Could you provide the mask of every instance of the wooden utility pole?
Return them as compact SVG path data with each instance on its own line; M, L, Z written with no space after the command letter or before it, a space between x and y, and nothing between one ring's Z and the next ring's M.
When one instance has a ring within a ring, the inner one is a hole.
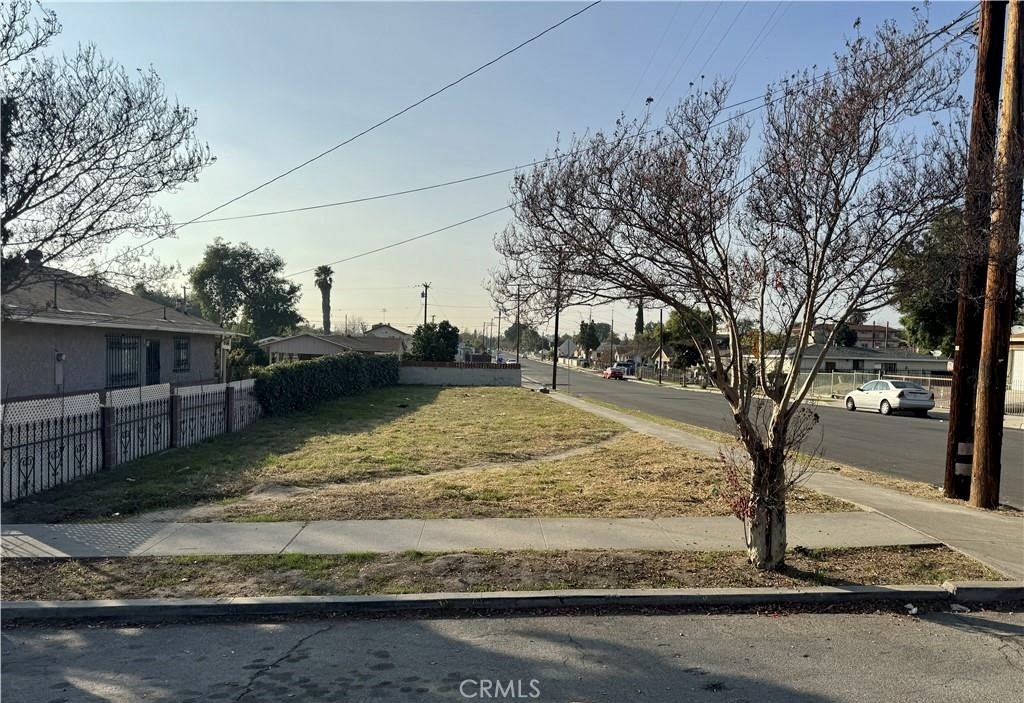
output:
M987 275L974 427L974 445L970 498L970 505L993 510L998 507L1001 470L1001 457L1009 343L1016 291L1016 268L1020 229L1024 141L1021 92L1023 79L1024 29L1021 22L1023 0L1014 0L1008 9L999 116Z
M979 303L983 299L990 217L992 171L994 159L995 131L1001 72L1006 0L981 2L978 23L978 46L965 196L964 231L965 255L960 274L954 360L944 483L944 496L964 500L969 497L974 448L974 418L977 372L980 356L983 309Z
M423 299L424 309L423 318L423 322L424 328L427 324L427 316L428 296L428 292L431 284L426 282L422 284L423 286L423 290L421 296Z

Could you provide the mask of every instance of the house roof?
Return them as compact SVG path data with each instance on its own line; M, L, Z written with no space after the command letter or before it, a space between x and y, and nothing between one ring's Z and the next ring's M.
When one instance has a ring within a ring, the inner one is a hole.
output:
M318 339L335 346L344 351L354 351L368 353L400 353L404 350L403 340L396 338L375 337L340 335L316 335L308 333L304 333L285 337L271 337L259 341L258 346L265 347L277 343L303 337Z
M325 335L320 338L354 351L366 352L401 353L404 348L403 340L398 338L379 337L371 336Z
M936 362L943 359L929 355L921 354L909 349L872 349L860 347L831 347L826 351L824 359L867 359L879 361L902 360L912 360ZM804 356L813 358L819 354L824 345L818 344L812 344L805 347ZM775 350L765 353L769 357L778 357L781 350ZM796 349L792 347L785 350L785 357L791 357Z
M404 337L411 337L412 335L408 333L398 329L387 323L379 323L371 326L364 335L368 334L374 330L381 329L388 329L401 335Z
M36 273L30 275L20 287L4 295L2 306L4 319L18 322L83 327L148 330L211 335L238 335L195 315L190 315L86 277L50 267L40 267Z

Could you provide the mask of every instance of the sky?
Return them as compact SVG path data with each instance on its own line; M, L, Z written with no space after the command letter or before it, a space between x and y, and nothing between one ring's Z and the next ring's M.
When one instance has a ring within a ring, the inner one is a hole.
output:
M584 7L586 3L544 2L207 3L203 2L98 3L51 3L64 28L49 50L71 52L80 43L93 42L105 56L131 68L153 65L163 79L168 94L198 112L197 135L218 158L195 182L158 200L176 222L186 222L348 138ZM858 17L867 29L890 17L908 27L914 3L729 2L725 3L611 2L606 1L435 98L314 163L210 216L225 217L371 196L475 175L542 159L560 135L612 127L620 112L641 115L650 96L655 118L700 82L735 74L735 101L762 95L768 83L805 66L828 67ZM307 212L187 226L155 247L160 259L190 268L214 237L277 251L290 275L467 219L508 204L510 173L421 193ZM423 319L422 282L431 282L428 313L469 331L498 318L482 284L498 261L491 238L510 221L506 211L387 251L334 265L333 322L341 325L346 314L410 330ZM614 324L616 332L632 334L635 312L624 305L572 309L563 315L562 330L573 331L584 317ZM320 321L320 296L309 271L293 276L303 289L299 311L315 325ZM970 3L941 2L928 7L934 27L970 8ZM894 310L874 319L896 323Z

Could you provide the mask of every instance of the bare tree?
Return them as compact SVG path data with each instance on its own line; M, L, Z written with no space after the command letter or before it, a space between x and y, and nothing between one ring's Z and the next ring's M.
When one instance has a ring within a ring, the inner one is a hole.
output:
M345 320L342 333L346 335L361 335L366 333L366 331L370 329L370 326L365 319L359 316L354 316L350 315L345 317Z
M25 259L26 251L38 251L41 264L111 276L152 277L163 269L145 265L152 259L148 243L175 234L169 216L152 202L155 197L196 179L200 170L214 161L207 147L195 139L196 114L166 97L162 81L153 68L139 69L134 77L122 67L105 58L91 45L81 46L73 56L40 56L40 50L59 28L51 12L36 22L29 21L30 4L17 0L0 15L0 76L4 105L2 250L4 294L20 286L32 272ZM114 247L124 236L136 237L140 243Z
M563 159L538 166L516 184L517 251L556 249L572 253L564 260L568 275L604 297L659 300L692 324L690 332L714 383L728 401L745 455L742 494L733 502L745 526L750 561L760 569L782 566L786 547L786 494L807 464L796 460L818 421L814 411L802 406L830 343L809 347L807 332L818 322L832 322L832 335L856 311L876 310L890 299L892 255L905 243L923 235L936 215L957 202L963 184L964 148L963 102L955 90L966 64L961 57L931 47L937 34L919 20L908 33L887 22L870 37L856 35L836 57L836 68L823 76L804 71L770 88L764 105L758 154L745 168L752 126L724 112L730 85L719 82L682 100L657 131L636 122L620 122L614 131L576 142ZM746 355L740 340L749 333L747 320L754 320L757 353ZM781 333L782 349L768 350L764 340ZM702 315L683 314L695 307Z

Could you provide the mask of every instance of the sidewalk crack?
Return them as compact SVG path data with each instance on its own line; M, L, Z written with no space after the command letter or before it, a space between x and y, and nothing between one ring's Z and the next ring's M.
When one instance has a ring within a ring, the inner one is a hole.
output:
M305 521L301 526L278 553L278 554L282 554L286 552L285 551L310 524L310 521Z

